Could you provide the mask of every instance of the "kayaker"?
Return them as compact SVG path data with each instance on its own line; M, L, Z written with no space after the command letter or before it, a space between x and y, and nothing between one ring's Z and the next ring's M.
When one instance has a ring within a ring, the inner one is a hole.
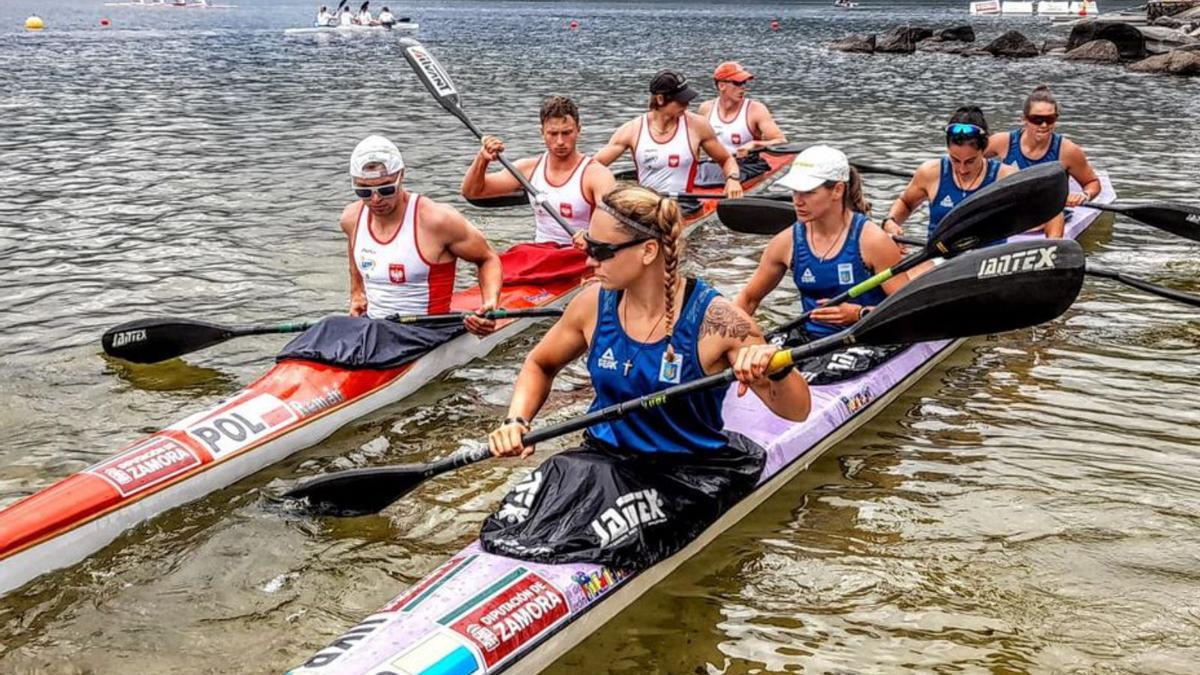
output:
M387 6L384 6L379 15L378 20L379 24L386 27L390 27L396 23L396 19Z
M361 6L359 11L354 21L359 25L366 26L372 25L373 21L372 15L368 7L369 2L364 2Z
M333 18L324 4L319 9L315 22L316 27L322 27L330 25L333 21Z
M1096 198L1103 191L1100 179L1080 146L1054 131L1060 115L1060 105L1047 85L1039 85L1026 98L1023 110L1024 125L1020 128L990 136L987 156L1000 158L1003 163L1021 169L1043 163L1057 161L1061 163L1069 175L1082 187L1080 191L1069 193L1066 204L1070 208ZM1063 216L1058 216L1056 225L1052 222L1050 227L1061 231Z
M727 61L720 64L713 73L714 84L718 92L718 98L700 104L698 113L707 119L723 146L740 159L745 158L750 152L786 142L786 137L776 123L767 107L759 101L750 99L745 93L754 76L737 62Z
M521 438L549 395L556 374L584 354L595 395L593 410L732 367L737 372L739 397L752 390L773 413L790 420L805 420L811 404L807 384L793 372L767 376L767 367L776 347L767 344L754 321L704 281L681 277L683 224L677 203L640 186L620 184L599 201L585 239L590 264L599 282L584 289L526 358L513 392L506 420L488 437L493 454L504 457L530 456L535 449L522 447ZM763 451L741 437L723 433L722 404L726 391L720 387L592 426L579 449L553 455L507 496L500 510L485 521L481 536L485 550L546 562L587 561L627 568L644 567L679 549L755 485L763 465ZM642 515L617 522L610 515L624 511Z
M339 23L341 27L349 27L354 25L354 17L351 11L347 10L341 10L339 17Z
M901 250L884 231L869 219L869 206L864 198L861 178L842 152L829 146L812 146L795 158L789 171L777 184L791 190L797 221L793 226L775 235L767 246L752 278L736 297L735 305L752 316L764 298L777 287L789 270L800 293L802 310L814 312L795 341L802 342L832 334L859 320L867 312L909 281L906 274L899 275L853 301L826 307L823 302L902 260Z
M947 154L941 158L926 161L915 172L909 184L891 206L882 224L884 231L892 235L903 234L902 225L922 203L929 202L928 232L931 236L943 218L958 204L975 192L1002 177L1016 173L1017 169L985 156L989 135L986 118L978 106L965 106L956 110L945 129ZM1060 221L1057 230L1048 227L1047 236L1062 237L1062 225Z
M743 192L736 158L723 147L712 127L704 117L688 111L688 104L698 95L682 74L671 70L660 70L651 80L648 112L622 125L594 156L596 161L607 166L622 156L627 149L632 153L639 184L660 192L684 192L693 189L701 149L722 168L726 194L732 198L742 197Z
M543 100L540 110L540 129L546 149L541 155L517 160L514 164L547 199L546 208L555 208L576 234L572 237L531 197L536 229L535 242L553 242L563 245L583 246L582 234L587 231L594 205L614 184L614 177L608 167L595 161L576 148L581 128L578 106L565 96L551 96ZM484 136L481 147L462 180L461 192L465 198L474 199L504 195L520 189L518 181L506 170L488 173L488 168L505 148L503 141L494 136Z
M386 138L373 134L357 144L350 161L351 185L358 199L344 207L339 223L348 238L351 294L350 315L382 319L398 314L433 314L449 312L458 259L476 264L483 302L478 314L496 308L501 285L501 261L484 236L455 209L404 189L403 182L405 165L399 149ZM496 322L476 316L465 319L467 329L480 336L494 332Z

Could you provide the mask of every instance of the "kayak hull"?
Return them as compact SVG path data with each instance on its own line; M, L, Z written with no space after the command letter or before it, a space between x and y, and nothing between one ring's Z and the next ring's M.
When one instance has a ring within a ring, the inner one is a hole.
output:
M319 34L332 35L353 35L357 34L370 35L381 35L394 32L403 33L419 30L419 23L413 22L398 22L390 28L379 26L360 26L356 25L350 26L320 27L316 26L284 29L284 35L315 35Z
M486 553L474 542L289 673L293 675L396 672L454 674L506 672L539 672L579 643L740 520L832 447L870 420L966 341L947 340L915 344L870 372L832 385L812 387L812 412L806 421L798 424L775 416L754 396L736 397L736 384L728 390L722 407L727 429L746 435L767 450L767 461L758 488L723 515L680 552L635 575L590 564L539 564ZM1101 213L1094 209L1076 208L1066 226L1066 237L1077 238ZM1107 204L1116 198L1106 176L1102 176L1105 191L1095 200Z

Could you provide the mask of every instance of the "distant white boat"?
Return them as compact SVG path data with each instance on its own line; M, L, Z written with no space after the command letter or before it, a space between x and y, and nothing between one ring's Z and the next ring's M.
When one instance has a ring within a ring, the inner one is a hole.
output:
M835 8L842 9L855 9L859 7L859 3L846 0L834 0L833 5Z
M395 22L389 27L382 25L363 26L357 24L346 26L315 26L285 29L284 33L288 35L315 34L384 34L392 32L404 33L419 30L419 23L410 21Z
M229 9L236 8L238 5L212 3L205 0L195 0L183 2L171 2L148 0L143 1L115 2L106 2L103 6L112 7L132 7L155 8L196 9Z
M1096 16L1101 13L1095 0L1042 0L1038 1L1018 0L980 0L969 4L970 15L1003 15L1026 16L1067 17Z

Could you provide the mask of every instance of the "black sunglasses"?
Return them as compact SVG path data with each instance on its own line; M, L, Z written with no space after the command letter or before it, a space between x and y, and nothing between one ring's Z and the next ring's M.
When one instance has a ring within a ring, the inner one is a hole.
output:
M353 188L355 195L362 200L367 200L371 199L373 193L377 193L384 198L393 196L399 188L399 178L396 182L379 186L362 186L354 185Z
M600 262L613 258L619 251L642 243L651 239L651 237L646 237L634 239L623 243L616 243L600 242L593 239L588 235L584 233L583 237L587 256L592 258Z

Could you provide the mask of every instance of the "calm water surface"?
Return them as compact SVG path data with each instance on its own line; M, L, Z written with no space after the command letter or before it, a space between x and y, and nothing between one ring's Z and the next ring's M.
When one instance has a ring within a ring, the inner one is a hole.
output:
M1200 314L1102 282L1091 282L1066 318L1036 329L972 342L868 425L554 667L554 672L1195 672L1200 645ZM472 210L453 195L477 144L460 124L433 105L388 38L284 37L283 28L307 24L315 7L290 0L241 0L237 11L109 9L96 0L43 0L35 5L51 29L32 36L19 29L35 2L3 2L0 12L0 326L0 504L10 503L114 452L118 447L236 391L266 369L284 337L242 339L166 364L140 368L104 359L97 340L104 328L136 316L172 314L234 323L317 316L346 306L345 245L335 218L349 198L345 166L350 149L367 132L388 133L407 153L409 187L459 206L500 245L524 239L531 230L527 212ZM792 140L831 142L874 162L909 168L940 151L939 127L958 104L979 103L998 129L1015 122L1024 92L1049 82L1066 104L1062 130L1080 142L1126 198L1197 200L1200 86L1193 81L1149 77L1046 59L1012 62L944 56L872 57L827 52L820 41L909 21L943 25L965 21L965 2L864 2L864 11L835 12L823 3L759 4L456 2L401 5L456 79L478 124L507 138L514 154L537 151L536 105L548 93L569 93L584 110L584 147L597 148L616 125L641 111L647 77L661 66L678 67L701 83L717 62L734 57L759 75L753 94L769 103ZM301 474L442 455L501 417L529 336L277 466L137 528L82 564L41 578L0 601L0 672L270 672L294 665L472 539L481 520L529 465L492 463L440 480L378 517L339 521L286 518L265 508L260 496ZM1103 220L1084 239L1088 253L1108 266L1198 292L1196 247L1127 221ZM694 263L729 293L746 279L764 242L707 227L692 242ZM578 412L590 398L575 368L549 403L555 417ZM877 217L902 185L895 178L869 178ZM764 312L774 321L788 316L795 295L781 290ZM1008 24L983 18L973 23L986 39ZM1030 19L1017 24L1040 39L1052 28Z

